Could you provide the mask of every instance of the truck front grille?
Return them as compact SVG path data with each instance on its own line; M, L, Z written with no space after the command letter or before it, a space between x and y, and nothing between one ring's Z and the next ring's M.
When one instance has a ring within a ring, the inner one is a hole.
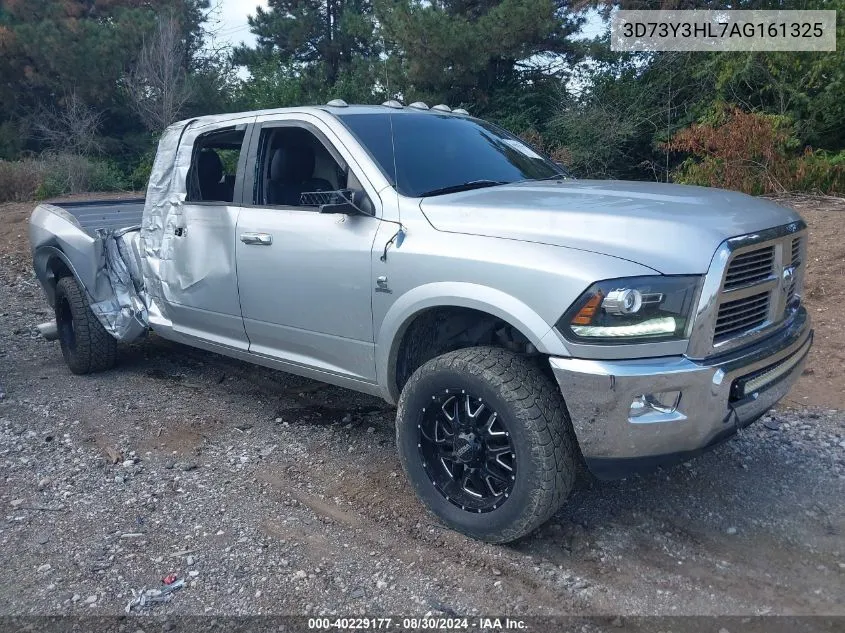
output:
M792 240L791 253L791 263L795 270L797 271L801 264L801 250L803 239L802 237L797 237ZM798 286L799 275L794 275L790 281L787 290L787 303L790 304L795 300Z
M771 276L774 263L774 245L766 247L739 255L732 260L725 277L724 289L729 290L764 280Z
M792 240L791 253L791 261L794 266L799 265L801 260L801 253L802 237L796 237Z
M713 323L711 352L716 351L720 353L751 341L758 335L763 335L785 321L798 308L802 285L806 236L803 225L796 225L792 232L782 231L772 238L756 241L754 235L737 238L738 246L732 251L727 260L716 302L715 319Z
M714 337L714 342L718 343L739 333L758 327L766 322L769 312L770 292L763 292L740 299L723 303L719 307Z

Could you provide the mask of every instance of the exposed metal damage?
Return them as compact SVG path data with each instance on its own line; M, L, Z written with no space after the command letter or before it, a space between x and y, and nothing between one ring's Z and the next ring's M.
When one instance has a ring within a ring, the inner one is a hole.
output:
M175 265L174 251L179 229L185 230L182 210L185 194L176 183L185 181L190 167L191 152L178 152L180 143L191 128L191 122L182 121L169 127L161 138L150 178L142 215L130 226L103 229L84 226L75 215L58 206L43 203L33 213L29 236L35 256L35 268L52 304L55 281L63 269L71 270L88 297L93 312L106 330L119 341L131 341L141 337L152 325L170 325L163 305L171 287L184 288L202 279L206 273L219 266L211 251L200 261L193 257L190 269L183 270Z

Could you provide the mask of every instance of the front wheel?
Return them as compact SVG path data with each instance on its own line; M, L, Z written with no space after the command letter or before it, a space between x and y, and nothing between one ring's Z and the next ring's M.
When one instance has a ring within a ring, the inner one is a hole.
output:
M415 371L402 391L397 412L397 444L402 465L415 491L428 508L450 527L471 537L493 543L511 542L535 530L560 508L573 487L577 465L576 450L566 410L556 385L527 359L502 348L473 347L448 353L431 360Z

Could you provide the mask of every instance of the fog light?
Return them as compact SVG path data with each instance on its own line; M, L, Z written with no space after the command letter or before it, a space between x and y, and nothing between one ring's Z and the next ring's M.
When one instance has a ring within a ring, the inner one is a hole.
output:
M665 414L669 414L676 411L681 397L681 391L669 391L647 394L643 394L635 397L630 406L629 417L638 417L646 414L655 412Z

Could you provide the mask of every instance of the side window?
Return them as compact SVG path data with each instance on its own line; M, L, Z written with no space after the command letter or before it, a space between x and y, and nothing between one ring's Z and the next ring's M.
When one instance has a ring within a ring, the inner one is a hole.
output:
M305 128L286 127L264 128L259 139L255 202L262 205L289 206L317 209L320 205L333 203L337 192L347 190L347 173L319 138Z
M208 133L200 136L195 140L187 182L187 202L232 202L237 178L237 167L246 131L229 128Z

